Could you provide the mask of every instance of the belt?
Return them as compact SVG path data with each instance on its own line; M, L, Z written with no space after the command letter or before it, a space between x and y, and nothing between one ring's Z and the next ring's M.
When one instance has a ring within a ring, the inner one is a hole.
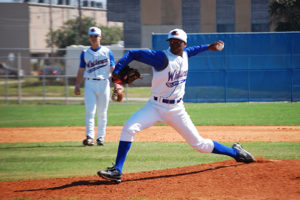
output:
M96 80L97 81L104 80L106 79L94 78L85 78L88 80Z
M171 104L176 104L180 102L181 102L182 98L176 100L175 98L175 100L163 99L161 101L162 103ZM160 98L155 96L153 97L155 101L158 101L159 99Z

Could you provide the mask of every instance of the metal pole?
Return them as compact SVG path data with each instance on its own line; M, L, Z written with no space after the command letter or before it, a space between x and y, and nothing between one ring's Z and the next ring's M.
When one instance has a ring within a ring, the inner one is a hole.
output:
M53 24L52 9L52 0L50 0L49 12L49 16L50 30L50 41L51 45L50 43L51 52L51 56L53 56L53 42L54 44L53 37ZM52 63L52 59L50 62Z
M78 16L79 14L78 21L78 27L77 34L76 43L79 44L80 42L81 34L82 24L81 20L82 21L81 5L81 1L79 0L78 1Z
M18 103L21 104L22 102L22 89L21 80L22 82L21 78L22 80L21 73L21 55L22 54L18 53L18 66L17 64L18 70Z
M42 89L43 103L45 103L46 99L45 100L46 96L46 84L45 73L44 75L45 71L43 68L42 81L42 85L43 89Z
M66 74L65 76L65 92L66 98L65 99L65 103L68 105L69 89L68 91L68 78Z
M6 69L5 73L6 77L5 75L5 101L7 105L8 103L8 72Z

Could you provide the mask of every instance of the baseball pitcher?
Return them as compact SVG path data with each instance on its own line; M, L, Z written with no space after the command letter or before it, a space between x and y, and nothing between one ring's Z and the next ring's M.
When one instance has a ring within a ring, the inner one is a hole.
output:
M188 58L202 52L207 50L216 51L221 51L224 46L224 42L220 41L207 45L203 45L187 47L187 35L182 29L175 29L170 31L168 35L169 49L163 51L149 50L132 50L126 53L119 61L113 73L113 80L122 80L121 73L124 68L133 60L135 60L153 66L152 91L152 95L146 105L131 116L125 123L122 130L115 165L104 170L98 171L98 175L104 178L120 183L122 176L122 169L128 152L134 139L135 134L153 125L158 122L163 122L171 126L185 139L188 144L196 150L203 153L211 153L227 155L232 157L238 162L242 162L247 163L254 162L254 158L250 153L243 149L240 144L234 143L232 147L228 147L213 140L201 137L185 109L183 102L183 98L185 91L185 86L188 75Z

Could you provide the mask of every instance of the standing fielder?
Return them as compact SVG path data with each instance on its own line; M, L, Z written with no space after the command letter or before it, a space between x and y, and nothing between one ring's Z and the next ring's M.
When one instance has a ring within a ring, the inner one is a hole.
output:
M153 125L158 122L164 122L172 127L196 150L203 153L211 153L227 155L232 157L238 162L250 163L255 161L253 156L245 150L238 143L234 143L231 148L210 139L205 139L201 137L185 109L183 102L183 98L185 90L185 85L188 73L188 58L204 51L209 50L213 51L222 50L224 43L220 41L207 45L201 45L186 48L187 39L187 35L182 29L174 29L169 32L168 37L170 48L164 51L146 50L133 50L128 52L120 59L112 75L118 77L120 70L129 64L133 59L153 66L152 93L151 97L146 105L130 117L125 123L121 133L117 156L115 165L104 170L98 171L98 175L106 179L112 180L118 183L121 182L123 165L136 133Z
M104 138L106 134L107 116L107 111L109 102L110 94L110 84L109 77L111 76L111 72L114 70L115 64L114 58L112 52L107 47L101 46L100 41L102 38L100 29L96 27L90 27L88 32L89 38L91 45L88 49L82 51L80 58L80 67L78 71L77 76L74 92L76 95L80 95L80 85L84 78L85 80L85 84L84 99L86 111L85 115L86 133L87 136L85 140L83 140L83 144L91 146L94 145L94 135L95 117L96 109L98 114L97 143L99 145L104 145Z

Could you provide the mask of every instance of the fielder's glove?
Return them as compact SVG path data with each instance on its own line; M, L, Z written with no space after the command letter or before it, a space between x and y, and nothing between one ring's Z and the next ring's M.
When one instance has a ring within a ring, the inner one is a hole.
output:
M129 84L133 83L136 79L140 79L141 77L140 72L136 69L130 68L129 66L125 66L118 74L113 73L112 76L112 82L118 84L124 85L125 84Z
M114 101L121 102L123 100L124 96L124 87L122 85L116 84L115 84L111 98L113 102Z

